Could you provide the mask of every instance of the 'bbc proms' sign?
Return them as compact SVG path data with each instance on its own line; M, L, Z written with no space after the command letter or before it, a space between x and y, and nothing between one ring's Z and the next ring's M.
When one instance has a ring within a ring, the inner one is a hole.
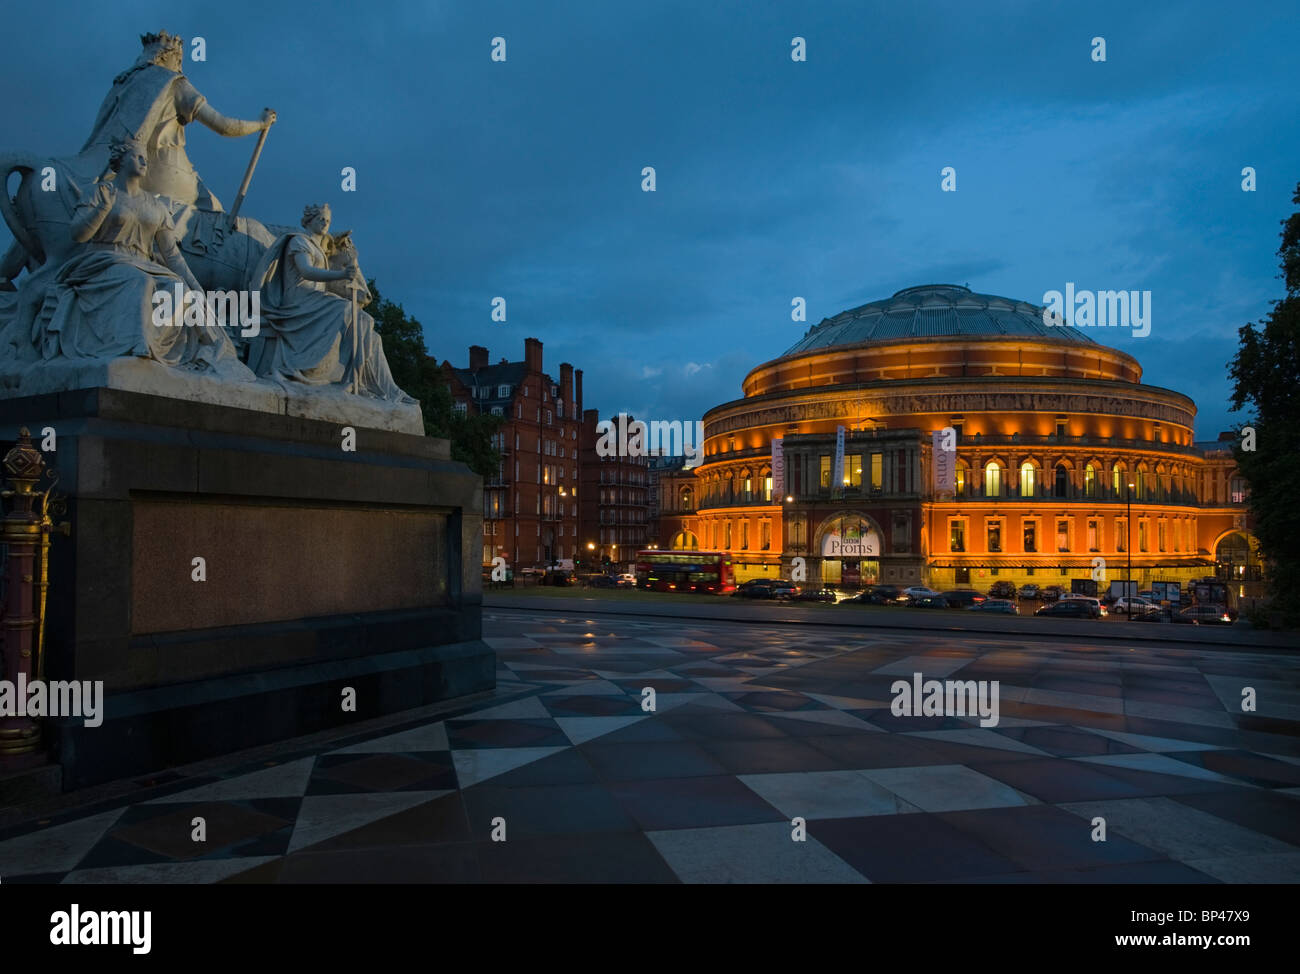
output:
M832 558L851 558L878 557L880 553L880 538L878 533L863 522L842 524L827 532L823 537L821 548L821 557Z

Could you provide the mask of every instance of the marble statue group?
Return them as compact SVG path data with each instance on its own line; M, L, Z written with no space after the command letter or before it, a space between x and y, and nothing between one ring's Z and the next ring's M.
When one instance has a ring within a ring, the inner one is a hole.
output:
M331 211L327 204L307 204L299 228L267 224L226 211L192 166L185 149L185 126L197 122L224 136L266 135L277 115L268 108L254 121L220 115L182 72L184 48L181 38L163 32L143 35L140 59L114 79L83 148L74 157L54 159L23 152L0 152L0 175L6 180L0 210L15 240L0 260L0 373L19 376L65 363L99 363L122 358L142 359L180 374L228 383L274 383L300 391L355 396L399 407L415 403L395 384L373 318L361 309L371 300L350 234L330 234ZM211 315L213 292L256 292L260 311L257 327L240 329ZM169 296L179 292L196 299L178 306ZM9 180L20 173L16 195L9 197Z

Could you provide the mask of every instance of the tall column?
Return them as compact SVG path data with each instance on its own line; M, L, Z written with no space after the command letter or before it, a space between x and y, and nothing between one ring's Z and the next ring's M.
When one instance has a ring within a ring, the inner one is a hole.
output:
M25 686L38 677L33 652L33 638L36 621L34 610L34 561L41 533L41 515L32 510L36 499L35 486L44 471L44 460L32 444L29 431L23 427L16 444L5 456L3 464L11 489L3 490L3 497L12 500L12 507L0 526L0 538L7 547L6 592L2 622L4 637L3 659L5 680L15 685L16 695L25 697ZM35 752L40 746L40 727L31 717L7 716L0 719L0 756L13 756Z

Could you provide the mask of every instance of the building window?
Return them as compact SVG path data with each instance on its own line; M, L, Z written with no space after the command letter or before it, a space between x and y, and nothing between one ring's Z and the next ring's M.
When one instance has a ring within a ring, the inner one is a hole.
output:
M831 477L831 457L828 455L821 455L819 459L819 486L822 488L829 488Z
M1066 498L1068 489L1068 472L1063 464L1058 464L1055 469L1054 495L1058 498Z
M1144 553L1148 551L1148 526L1149 522L1145 520L1141 520L1138 525L1139 529L1139 551Z
M846 465L844 479L845 485L858 488L862 487L863 460L863 456L859 454L857 455L848 455L846 458Z
M1069 520L1058 520L1056 524L1057 544L1057 552L1069 552Z
M1115 548L1117 552L1123 553L1127 551L1129 529L1127 519L1119 517L1116 521L1116 539Z
M1096 498L1096 470L1090 462L1085 468L1084 475L1084 488L1085 498Z
M1001 469L999 463L990 461L985 468L985 496L995 498L1001 496Z
M507 384L498 385L497 398L508 398L512 388Z
M1067 421L1063 419L1056 419L1056 435L1058 439L1064 439L1067 434Z
M764 482L764 500L768 501L772 501L773 485L773 478L770 476L766 476Z
M740 522L740 546L742 550L749 550L749 521L746 519Z
M1166 521L1162 520L1157 522L1158 551L1162 552L1166 552L1167 536Z
M463 401L457 401L454 405L454 411L461 416L467 415L467 403Z
M1037 553L1036 521L1026 520L1023 525L1023 551L1027 553Z
M1091 518L1087 523L1087 538L1088 550L1091 552L1096 552L1100 550L1100 534L1099 521Z
M961 584L970 584L970 567L959 567L955 569L955 582Z
M1112 465L1112 490L1115 497L1120 498L1124 497L1123 490L1123 470L1120 464L1117 463Z
M1001 533L1002 529L1001 521L994 521L987 522L987 531L986 535L987 551L991 553L1000 553L1002 549Z
M1230 501L1234 504L1240 504L1245 503L1247 496L1246 484L1243 478L1235 476L1230 479Z
M503 416L503 407L499 406L495 406L491 408L491 414L495 416Z
M760 536L761 550L768 551L771 547L771 521L763 521L760 525Z
M910 552L911 548L910 525L910 518L906 515L898 514L893 518L893 545L895 553L903 553Z
M1029 498L1035 496L1035 469L1031 462L1024 462L1020 469L1020 496L1023 498Z
M883 455L879 453L872 453L871 458L870 487L872 491L878 492L882 490L883 480Z
M960 520L952 520L950 523L950 551L955 552L965 552L965 522Z
M729 520L723 522L724 537L723 550L730 550L732 546L732 522Z
M963 499L966 495L966 488L968 472L967 465L960 460L955 467L955 496Z

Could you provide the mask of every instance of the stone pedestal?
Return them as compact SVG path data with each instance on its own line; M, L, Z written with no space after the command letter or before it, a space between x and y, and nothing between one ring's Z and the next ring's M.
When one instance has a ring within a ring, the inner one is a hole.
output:
M354 425L355 451L345 451L345 427L337 422L105 388L0 400L0 438L11 441L25 424L38 446L52 428L57 446L44 459L61 474L58 490L67 495L71 537L55 539L51 560L45 679L104 681L104 721L98 728L73 718L46 721L46 733L68 789L158 769L484 690L495 686L495 656L480 639L481 480L449 455L448 441ZM344 688L355 690L356 711L343 709Z

